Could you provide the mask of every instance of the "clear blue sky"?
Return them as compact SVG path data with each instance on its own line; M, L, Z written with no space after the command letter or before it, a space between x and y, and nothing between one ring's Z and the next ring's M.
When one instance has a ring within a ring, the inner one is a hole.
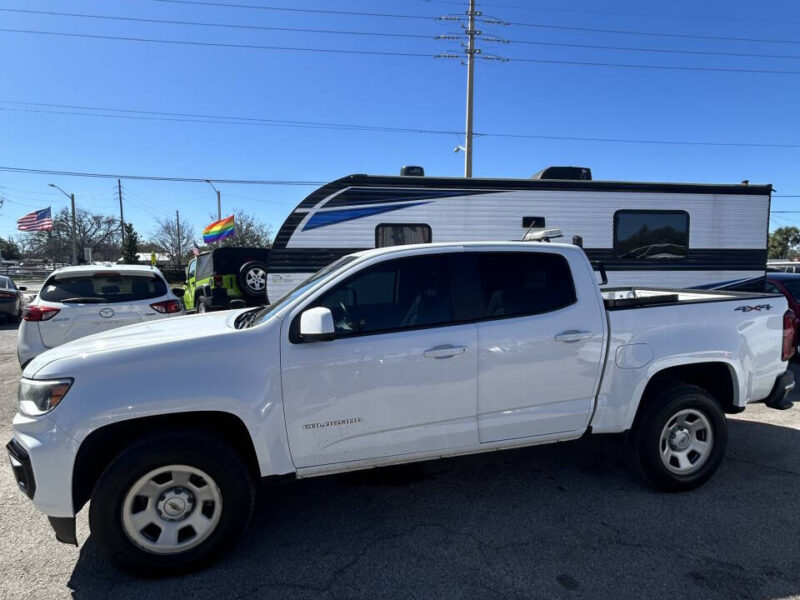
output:
M205 178L327 181L350 173L393 174L404 164L422 164L430 175L457 176L463 174L463 155L452 150L464 141L456 134L420 134L103 117L60 113L88 111L36 106L30 103L253 118L460 131L464 128L465 68L457 61L418 57L376 56L158 44L0 31L0 165L24 168ZM800 145L800 4L790 0L756 3L734 0L656 2L571 0L487 0L478 4L483 13L516 23L703 36L785 40L781 43L646 36L534 27L482 25L480 29L516 41L507 45L480 43L482 49L507 57L564 61L798 72L783 74L619 68L557 64L478 62L476 69L475 131L573 137ZM479 177L527 177L544 166L563 164L590 166L596 179L665 181L773 183L779 195L800 195L799 148L726 147L487 137L475 139L474 174ZM435 54L459 49L457 41L201 27L0 12L0 28L166 40ZM0 8L240 25L430 35L459 31L458 24L433 20L314 14L140 0L0 0ZM116 180L0 173L0 236L15 235L15 221L22 214L51 204L58 211L68 200L46 185L52 182L75 194L79 206L98 212L117 213ZM193 223L198 234L216 208L215 192L206 184L124 181L126 218L146 237L157 218L174 215L176 208ZM215 0L231 4L436 16L465 11L467 1ZM286 215L313 187L221 185L224 215L236 208L252 212L277 230ZM606 46L706 52L779 55L785 58L658 53L611 49ZM772 210L800 210L800 198L776 198ZM800 224L800 214L775 215L772 225ZM593 45L603 49L524 44L519 41Z

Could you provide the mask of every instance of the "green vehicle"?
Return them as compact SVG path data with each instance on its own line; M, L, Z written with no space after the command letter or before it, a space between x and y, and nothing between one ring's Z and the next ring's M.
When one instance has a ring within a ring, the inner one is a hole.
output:
M187 310L195 310L199 313L248 306L258 306L268 302L266 294L266 276L270 250L263 248L227 248L223 247L199 254L186 268L186 277L183 300Z

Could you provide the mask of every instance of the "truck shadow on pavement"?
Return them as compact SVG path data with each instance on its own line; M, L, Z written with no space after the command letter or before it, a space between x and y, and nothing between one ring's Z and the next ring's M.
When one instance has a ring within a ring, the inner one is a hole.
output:
M800 512L796 509L800 480L800 430L752 421L731 420L728 455L717 475L701 489L686 494L662 494L645 487L626 466L620 437L598 436L565 443L266 486L245 540L232 553L206 571L172 579L139 580L118 572L98 555L91 538L84 545L68 585L76 598L282 598L641 598L645 597L776 598L800 594Z

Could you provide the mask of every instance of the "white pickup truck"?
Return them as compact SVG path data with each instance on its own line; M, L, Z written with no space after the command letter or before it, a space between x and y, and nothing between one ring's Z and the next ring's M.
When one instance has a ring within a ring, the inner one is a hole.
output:
M633 462L649 484L667 491L693 489L710 478L724 457L727 436L725 414L743 410L748 402L761 401L783 409L794 379L786 364L793 351L794 317L782 296L728 292L621 289L600 291L593 268L580 248L562 244L483 242L390 247L349 255L313 276L273 306L177 318L130 326L68 343L38 356L24 369L9 454L19 486L49 518L59 540L76 544L75 514L90 499L90 529L100 548L120 567L151 575L176 573L208 564L239 537L251 516L259 477L286 475L302 477L573 439L591 433L627 432Z

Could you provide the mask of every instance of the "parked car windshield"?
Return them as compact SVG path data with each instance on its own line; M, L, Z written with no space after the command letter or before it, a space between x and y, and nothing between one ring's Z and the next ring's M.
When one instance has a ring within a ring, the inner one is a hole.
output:
M269 319L275 313L294 300L302 295L326 277L345 267L358 258L349 254L330 264L302 282L283 297L274 303L259 309L257 313L250 319L246 322L247 326L254 326Z
M102 272L102 273L74 275L68 274L52 276L43 286L40 295L41 300L56 302L75 302L114 303L140 301L167 295L167 287L164 281L156 275L143 274L139 275L114 272Z

